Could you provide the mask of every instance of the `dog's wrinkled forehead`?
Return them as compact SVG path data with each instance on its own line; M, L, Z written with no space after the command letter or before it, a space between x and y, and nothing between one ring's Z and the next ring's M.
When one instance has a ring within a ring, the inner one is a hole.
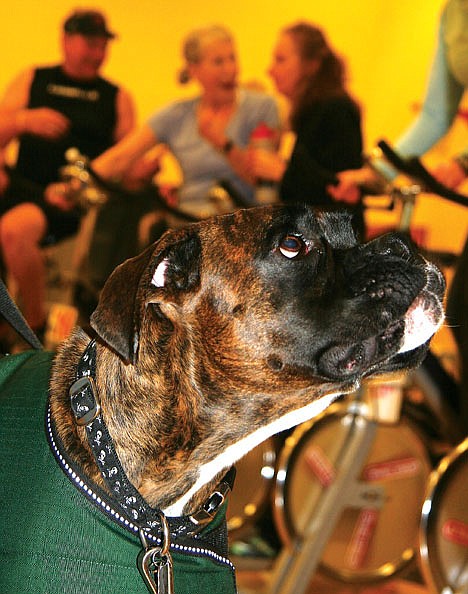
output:
M333 249L348 249L354 247L357 242L355 234L351 224L351 213L341 211L339 212L322 212L317 214L317 221L324 236L327 241Z
M287 207L282 207L278 211L274 211L270 225L273 229L277 228L287 232L294 232L306 234L316 234L320 236L334 249L345 249L350 248L356 245L356 238L351 223L351 214L346 211L322 211L317 209L313 209L304 205L295 205Z
M270 206L237 211L231 215L218 218L219 229L217 230L210 226L210 232L215 234L222 231L228 241L225 242L235 247L258 245L279 233L294 233L308 235L318 235L334 249L345 249L354 247L357 242L351 223L351 214L346 211L322 211L318 209L313 209L305 205L291 205L287 206Z
M346 211L322 211L304 206L295 205L289 207L285 207L273 212L272 220L265 226L263 249L265 253L274 246L275 242L288 235L299 236L305 240L318 241L329 246L333 250L344 250L352 248L358 244L351 223L351 214ZM261 233L256 239L257 244L261 246Z

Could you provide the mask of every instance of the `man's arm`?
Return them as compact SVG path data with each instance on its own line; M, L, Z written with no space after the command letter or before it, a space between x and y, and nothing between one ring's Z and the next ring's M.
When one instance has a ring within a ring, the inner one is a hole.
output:
M28 133L52 140L57 139L67 133L70 124L68 119L58 111L45 107L31 109L27 108L30 88L33 78L34 70L29 70L22 73L13 80L8 87L0 103L0 147L4 147L13 139L23 134Z
M136 112L133 99L129 92L122 88L119 88L116 101L117 120L114 132L114 138L115 142L119 141L131 131L135 128L136 122Z
M33 72L31 69L22 73L18 76L9 84L3 97L0 103L0 146L4 147L11 140L17 136L22 132L22 119L21 112L26 109Z

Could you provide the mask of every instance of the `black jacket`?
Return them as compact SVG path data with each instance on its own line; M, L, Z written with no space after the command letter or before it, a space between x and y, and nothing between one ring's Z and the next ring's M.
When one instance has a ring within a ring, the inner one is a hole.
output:
M334 181L335 173L345 170L359 168L362 164L362 140L360 112L355 103L348 96L323 101L308 108L302 115L295 131L297 136L296 143L281 184L280 192L282 200L286 202L306 202L314 205L330 207L335 203L325 190L326 186Z

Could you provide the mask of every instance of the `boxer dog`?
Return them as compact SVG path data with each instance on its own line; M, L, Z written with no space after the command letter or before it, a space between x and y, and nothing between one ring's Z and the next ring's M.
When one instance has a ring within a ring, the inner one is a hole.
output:
M16 497L29 497L27 522L22 514L13 515L7 553L9 578L20 584L34 575L35 592L146 592L188 592L235 592L234 570L225 556L224 500L231 484L230 468L243 455L271 435L301 423L319 413L339 395L356 389L363 378L377 373L408 368L422 361L428 342L443 320L443 277L436 267L424 260L402 236L392 234L363 245L357 244L347 213L319 212L300 205L259 207L209 219L166 234L145 252L119 266L108 279L91 320L94 339L78 328L62 346L53 363L46 427L48 442L55 457L39 488L20 484ZM21 549L21 533L32 521L40 550L34 550L30 541ZM31 384L36 373L47 374L38 361L26 371ZM34 519L45 507L48 513L45 525ZM52 475L60 467L60 487L52 486ZM28 457L23 454L14 463L16 473ZM49 504L34 502L39 490ZM47 575L47 586L39 590L40 576ZM35 465L26 476L46 472ZM59 491L59 504L49 501Z

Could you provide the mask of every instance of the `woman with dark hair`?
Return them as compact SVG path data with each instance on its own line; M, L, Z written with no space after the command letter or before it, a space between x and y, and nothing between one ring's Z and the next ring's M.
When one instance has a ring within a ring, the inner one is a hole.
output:
M362 166L362 140L360 110L345 88L345 65L330 47L322 31L313 25L302 21L281 30L273 54L273 60L269 72L278 91L287 99L290 106L289 125L297 138L289 161L285 161L280 155L260 149L252 149L250 157L253 174L257 177L280 182L280 198L286 202L307 202L324 208L335 208L336 204L326 190L326 186L334 183L336 172ZM356 228L363 231L363 220L359 191L353 197L348 199L348 206L356 216Z

